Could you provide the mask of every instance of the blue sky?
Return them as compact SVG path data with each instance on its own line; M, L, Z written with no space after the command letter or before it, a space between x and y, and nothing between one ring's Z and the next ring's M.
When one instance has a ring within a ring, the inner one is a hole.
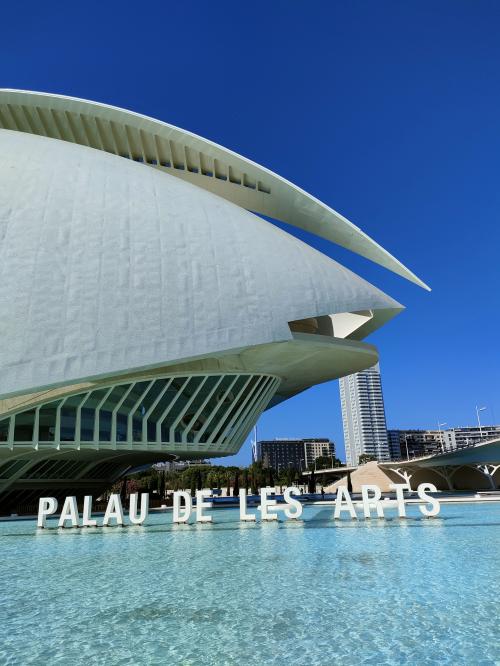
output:
M256 1L250 4L230 2L149 2L21 3L19 9L3 6L0 51L0 86L64 93L111 103L154 116L208 137L280 173L347 216L432 286L430 294L357 256L313 237L293 232L372 282L407 306L406 311L369 339L379 347L388 425L392 427L435 427L439 418L452 426L474 423L476 404L485 405L484 422L500 422L500 295L500 181L500 3L482 1L340 2ZM331 436L344 456L337 381L314 388L263 415L259 423L259 437ZM246 464L250 455L248 441L238 456L226 462Z

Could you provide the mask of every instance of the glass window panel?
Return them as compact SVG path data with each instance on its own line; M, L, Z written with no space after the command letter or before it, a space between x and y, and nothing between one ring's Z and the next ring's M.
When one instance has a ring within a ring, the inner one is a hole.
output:
M113 389L103 405L102 409L107 411L112 412L128 389L131 384L127 384L118 386Z
M187 405L205 377L199 376L194 377L190 378L186 385L182 389L177 400L172 410L168 415L163 423L162 430L168 430L174 423L181 413L184 413ZM178 424L177 429L180 427Z
M156 380L147 393L144 397L142 403L142 404L147 412L152 405L166 385L167 381L163 379L158 379L160 380Z
M158 404L154 409L151 414L149 420L154 423L158 421L167 408L170 403L174 400L178 393L178 389L171 385L162 397Z
M35 415L35 410L30 410L16 415L15 418L14 441L18 442L31 442L33 438L33 431Z
M83 407L81 410L81 432L80 437L81 441L93 441L94 431L95 411L93 408Z
M76 406L67 406L67 401L61 410L61 427L60 435L61 441L75 441Z
M120 408L120 412L127 413L127 414L131 411L135 404L140 398L144 393L146 389L149 382L144 381L136 384L129 394Z
M202 429L206 422L209 414L216 404L216 393L211 398L211 408L208 402L200 412L200 409L217 384L219 389L224 385L219 376L212 376L207 378L198 394L181 420L178 428L184 431L189 428L186 437L187 441L193 443L198 432Z
M81 404L83 402L85 394L77 394L66 399L64 405L64 407L75 407L75 408Z
M47 442L54 441L55 436L57 408L61 401L54 401L40 408L39 415L39 434L38 438L40 442Z
M205 442L213 433L217 435L221 428L221 418L226 422L236 407L236 397L248 379L248 376L239 376L227 395L226 391L234 380L234 376L226 378L229 380L217 393L214 400L211 400L212 406L215 411L206 430L203 434L200 441ZM244 399L247 392L246 390L241 399ZM229 415L225 416L228 411Z
M156 420L162 418L164 412L169 408L168 415L162 423L161 432L161 441L169 441L169 435L168 416L175 415L173 418L175 419L179 412L179 405L183 399L181 395L183 387L189 382L184 377L180 377L172 380L172 381L166 393L163 397L157 409L153 412L152 416Z
M102 389L98 389L92 392L85 402L83 407L90 409L95 409L101 401L106 394L109 388Z
M111 434L112 412L108 411L101 410L99 416L99 441L109 442L111 438Z
M152 442L156 441L156 423L150 420L148 420L147 427L147 441Z
M5 419L1 421L0 422L0 442L5 442L8 440L9 430L9 423L10 419Z
M132 419L132 440L138 442L142 440L142 419L137 417Z
M133 418L133 433L132 437L133 441L142 441L142 420L150 406L152 405L166 384L166 380L157 380L151 385L146 394L142 396L140 404L134 413Z
M117 416L116 441L127 441L127 422L128 424L127 414L118 412Z

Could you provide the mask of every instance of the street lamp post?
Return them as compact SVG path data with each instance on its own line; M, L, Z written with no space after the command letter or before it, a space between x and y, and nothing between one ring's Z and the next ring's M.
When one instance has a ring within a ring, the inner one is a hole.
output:
M409 460L408 442L407 441L407 433L404 434L405 439L405 443L407 456L407 460Z
M444 445L443 441L442 436L441 426L443 426L447 425L447 422L439 422L439 418L438 420L439 440L440 445L442 454L444 451Z
M481 442L483 438L482 435L482 429L479 412L480 414L480 412L485 410L486 408L485 406L481 407L478 407L476 404L476 412L479 429L480 435L480 440Z

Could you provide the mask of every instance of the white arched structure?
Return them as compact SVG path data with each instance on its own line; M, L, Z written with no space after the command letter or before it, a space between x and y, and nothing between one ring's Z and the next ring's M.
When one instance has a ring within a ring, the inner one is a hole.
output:
M402 306L346 268L255 214L265 214L316 233L375 261L419 284L423 283L345 218L279 176L221 147L170 125L113 107L55 95L0 90L0 450L0 496L25 499L43 483L66 489L68 479L80 479L82 490L99 471L100 484L121 474L127 465L171 456L192 458L235 454L261 411L313 385L369 367L378 360L375 348L361 341L400 311ZM220 406L218 386L229 392Z
M244 208L296 226L351 250L426 288L425 284L400 262L348 220L325 204L278 175L234 152L185 130L146 116L108 105L60 95L14 90L0 89L0 127L57 139L97 149L157 168L212 192Z

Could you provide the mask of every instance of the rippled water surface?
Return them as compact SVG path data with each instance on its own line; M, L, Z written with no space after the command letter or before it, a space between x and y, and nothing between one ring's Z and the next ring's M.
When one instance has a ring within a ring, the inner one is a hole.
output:
M0 664L102 664L235 664L242 665L391 664L500 664L500 503L444 506L438 519L423 519L414 507L408 520L332 521L332 507L307 507L300 522L240 524L236 509L216 510L213 525L172 526L170 513L150 516L146 527L37 531L33 521L0 522Z

